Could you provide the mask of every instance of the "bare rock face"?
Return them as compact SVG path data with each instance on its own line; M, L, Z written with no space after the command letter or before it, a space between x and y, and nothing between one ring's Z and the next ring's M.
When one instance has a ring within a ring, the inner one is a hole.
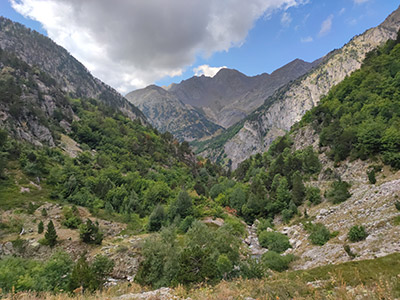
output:
M267 99L263 105L250 115L246 119L240 126L240 130L229 138L222 147L216 148L211 146L201 154L205 156L209 155L215 159L224 157L225 161L231 160L234 169L239 163L250 156L259 152L266 151L273 140L284 132L290 129L292 125L299 121L304 114L313 107L317 105L322 97L327 94L332 87L340 82L354 71L360 68L363 60L368 52L383 44L389 39L395 39L400 26L400 8L394 12L380 25L367 31L361 35L355 37L343 47L330 53L324 57L321 64L297 80L280 89L272 96Z
M126 98L140 109L154 127L163 132L167 131L171 133L180 140L190 141L212 135L217 131L223 128L210 121L201 113L189 105L184 104L172 93L158 86L152 85L142 89L134 91L126 95Z

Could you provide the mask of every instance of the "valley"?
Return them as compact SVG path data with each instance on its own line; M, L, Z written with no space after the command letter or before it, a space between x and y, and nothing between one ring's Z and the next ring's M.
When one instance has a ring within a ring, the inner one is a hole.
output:
M250 77L234 69L222 68L213 77L195 76L167 87L153 85L130 92L125 97L92 75L80 62L50 39L6 18L0 17L0 297L6 299L380 299L398 299L400 295L400 7L381 24L355 37L344 46L311 63L297 59L273 72Z

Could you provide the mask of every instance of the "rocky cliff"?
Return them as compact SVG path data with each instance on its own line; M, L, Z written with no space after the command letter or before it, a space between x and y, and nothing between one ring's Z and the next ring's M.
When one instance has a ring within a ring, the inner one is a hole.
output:
M232 167L236 168L239 163L253 154L266 150L274 139L289 129L294 124L310 109L319 103L320 99L333 87L354 71L360 68L362 62L368 52L381 45L389 39L395 39L400 26L400 9L397 9L380 25L367 31L360 35L355 37L343 47L330 53L324 57L322 62L319 66L297 80L280 89L272 96L268 98L262 106L250 115L240 124L228 129L233 134L225 134L226 138L222 142L220 138L217 144L211 140L210 144L202 147L202 155L209 156L219 160L232 161Z
M3 17L0 17L0 48L16 55L17 57L31 66L35 66L47 73L54 79L62 91L68 94L72 97L95 98L100 100L109 105L122 111L132 119L140 118L145 123L145 118L142 113L115 90L91 75L89 71L63 48L55 43L50 39L38 33L27 28L19 23L15 23Z
M200 139L214 134L219 130L223 129L214 123L210 122L203 114L189 105L185 105L172 93L158 86L152 85L142 89L134 91L126 95L126 98L143 112L153 126L163 132L168 131L174 134L175 137L181 140L191 141L195 139Z

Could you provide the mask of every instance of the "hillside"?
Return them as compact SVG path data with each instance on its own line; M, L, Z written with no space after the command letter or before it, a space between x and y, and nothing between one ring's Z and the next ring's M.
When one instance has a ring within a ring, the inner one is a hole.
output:
M400 26L400 9L394 12L380 25L354 38L342 48L334 51L327 55L319 66L297 80L282 88L266 100L264 104L244 120L232 126L225 133L206 142L195 144L200 154L227 164L229 160L233 168L237 167L239 163L253 154L267 150L274 139L290 129L307 111L318 104L322 96L327 94L331 88L360 67L366 53L385 43L389 38L394 39Z
M91 98L98 99L105 103L122 111L132 119L140 118L145 123L145 118L142 113L115 90L91 75L89 71L63 48L55 43L50 39L38 33L29 29L22 25L0 16L0 48L11 53L32 67L37 67L52 77L63 92L68 94L72 98L76 97Z
M194 140L199 140L208 136L212 136L218 131L222 130L221 127L211 122L199 111L181 102L174 94L167 91L162 88L153 85L145 88L128 93L126 97L129 101L137 106L144 114L153 126L162 132L170 132L181 141L185 140L190 142Z

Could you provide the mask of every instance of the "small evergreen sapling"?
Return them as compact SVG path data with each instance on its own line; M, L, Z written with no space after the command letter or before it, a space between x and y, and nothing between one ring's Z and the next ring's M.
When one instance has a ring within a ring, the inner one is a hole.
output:
M44 225L43 221L40 221L38 225L38 234L42 234L44 230Z
M47 243L50 247L54 247L57 241L57 237L58 237L53 223L51 220L48 224L46 233L45 234L45 239Z

